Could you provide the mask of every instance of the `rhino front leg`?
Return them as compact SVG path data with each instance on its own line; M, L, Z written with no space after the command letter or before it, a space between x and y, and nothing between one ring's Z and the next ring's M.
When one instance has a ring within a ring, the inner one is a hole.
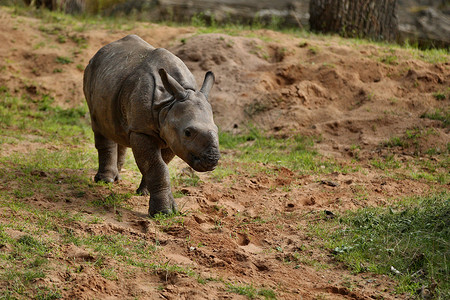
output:
M177 207L171 191L169 171L167 165L164 160L156 139L144 134L136 133L131 133L130 138L131 147L137 164L143 176L140 186L137 192L143 194L150 192L149 211L149 215L152 216L158 213L162 213L169 214L176 211Z
M94 178L95 182L102 181L107 183L111 183L119 179L119 175L117 165L117 143L114 142L108 139L99 133L94 132L95 146L98 152L99 168L97 173Z
M163 148L165 149L161 149L161 155L165 163L167 164L173 159L175 155L170 148ZM145 181L143 177L140 184L136 192L141 195L150 195L150 193L148 189Z

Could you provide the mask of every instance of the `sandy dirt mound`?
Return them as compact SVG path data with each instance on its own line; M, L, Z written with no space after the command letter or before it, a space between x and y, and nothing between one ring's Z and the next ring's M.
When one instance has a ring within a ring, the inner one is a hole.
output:
M390 137L402 135L408 129L434 127L442 148L450 141L448 131L435 122L420 117L434 108L448 109L449 102L436 99L432 94L448 90L450 83L449 62L432 64L411 59L405 50L395 49L389 51L370 45L329 45L330 42L312 41L280 35L272 36L267 43L257 38L234 37L221 34L210 34L191 37L186 42L170 49L184 60L200 81L202 72L212 69L217 75L218 87L211 100L215 111L215 117L222 129L231 131L252 123L269 131L284 134L295 132L323 137L322 150L339 156L353 145L360 145L371 150Z

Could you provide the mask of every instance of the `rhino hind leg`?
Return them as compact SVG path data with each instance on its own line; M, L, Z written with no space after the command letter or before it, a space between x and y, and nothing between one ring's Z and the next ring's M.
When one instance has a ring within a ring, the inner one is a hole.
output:
M120 173L125 162L126 157L127 147L122 145L118 144L117 153L117 165L118 175L117 180L121 180Z
M100 182L112 183L119 180L118 159L118 144L108 139L99 133L94 133L95 142L95 146L98 152L99 167L97 173L94 178L95 182Z

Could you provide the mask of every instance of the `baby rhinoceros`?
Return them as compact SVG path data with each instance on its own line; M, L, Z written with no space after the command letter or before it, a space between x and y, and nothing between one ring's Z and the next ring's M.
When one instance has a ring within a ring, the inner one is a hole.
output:
M90 61L84 72L83 89L88 104L95 141L95 146L98 151L99 167L94 181L113 182L119 180L119 173L124 163L127 146L131 148L138 166L143 176L137 192L146 195L150 194L149 209L150 216L159 213L170 213L178 210L170 186L170 179L167 165L176 154L195 170L200 172L211 171L216 167L220 158L218 136L218 129L214 122L211 106L207 99L214 82L214 74L207 71L201 89L197 91L194 76L180 59L164 48L155 48L136 35L130 35L102 47Z

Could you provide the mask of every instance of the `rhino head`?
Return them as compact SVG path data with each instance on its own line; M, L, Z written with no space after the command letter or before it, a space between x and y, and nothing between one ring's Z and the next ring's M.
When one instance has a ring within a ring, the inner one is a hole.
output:
M165 112L162 121L160 118L160 133L161 137L168 145L173 152L187 163L195 170L200 172L211 171L216 167L220 158L218 134L218 129L214 122L213 117L212 109L208 99L209 92L214 84L214 74L210 71L206 73L204 81L200 90L196 91L182 87L178 82L163 69L159 69L159 73L165 89L171 94L173 100Z

